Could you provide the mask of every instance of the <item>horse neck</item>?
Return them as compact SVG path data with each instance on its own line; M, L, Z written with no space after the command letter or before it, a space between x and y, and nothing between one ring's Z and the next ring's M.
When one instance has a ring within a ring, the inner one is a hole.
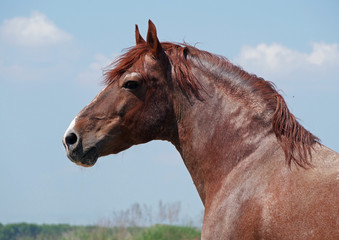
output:
M177 123L178 135L176 140L172 141L180 153L192 177L201 198L204 204L209 194L212 194L218 190L223 179L240 163L251 156L258 148L261 142L266 141L268 137L273 135L269 113L263 114L265 107L261 100L249 95L239 98L229 92L227 86L229 79L225 79L217 82L213 80L210 74L205 74L198 69L194 69L196 76L199 76L199 82L204 90L203 100L191 99L191 101L187 101L187 96L183 96L182 91L178 90L174 96L174 107L177 118ZM240 92L245 90L238 89Z

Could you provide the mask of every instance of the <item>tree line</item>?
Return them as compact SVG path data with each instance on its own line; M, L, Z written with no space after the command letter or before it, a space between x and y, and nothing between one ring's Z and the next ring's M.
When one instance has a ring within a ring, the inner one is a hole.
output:
M182 240L187 239L191 240L200 239L201 216L198 216L193 220L189 218L182 218L181 214L181 205L179 202L171 203L164 203L160 201L155 211L149 206L136 203L131 206L126 210L114 211L110 218L102 219L97 225L87 226L73 226L66 224L42 224L42 225L27 223L22 223L8 224L4 225L0 223L0 240L102 240L112 239L117 240L173 240L171 239Z
M162 225L157 225L146 227L114 227L92 226L72 226L65 224L46 225L48 224L41 225L25 223L19 223L15 224L10 224L4 225L0 224L0 240L128 240L187 240L200 240L200 230L194 227L184 226Z
M0 240L8 240L25 239L29 240L30 239L35 239L39 240L41 239L50 240L59 239L66 232L72 231L73 227L69 225L65 224L46 225L46 224L42 225L23 223L10 224L4 225L0 223Z

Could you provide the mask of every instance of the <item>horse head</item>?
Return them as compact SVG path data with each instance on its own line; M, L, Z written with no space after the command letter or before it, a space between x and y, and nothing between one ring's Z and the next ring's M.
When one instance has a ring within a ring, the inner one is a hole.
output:
M168 59L158 39L156 29L153 23L150 20L146 42L141 36L137 24L135 29L136 46L132 48L114 63L114 68L106 72L106 78L107 85L74 119L64 134L63 141L68 158L79 165L86 166L90 166L94 165L99 157L120 152L134 145L144 143L154 139L165 139L169 135L168 131L176 127L167 127L172 124L173 109L170 98L171 85L170 82L170 67Z

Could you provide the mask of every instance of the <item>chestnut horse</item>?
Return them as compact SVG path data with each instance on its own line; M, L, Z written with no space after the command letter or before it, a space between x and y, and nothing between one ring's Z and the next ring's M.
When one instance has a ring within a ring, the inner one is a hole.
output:
M233 239L339 239L339 154L320 144L318 139L297 122L296 118L289 111L283 98L275 89L272 83L246 72L226 59L198 49L190 45L159 42L154 24L150 20L146 41L142 38L136 25L136 45L119 58L106 73L106 87L75 118L66 131L63 141L68 158L77 164L84 166L93 166L100 156L118 153L134 145L148 142L155 139L170 141L179 152L193 180L205 208L202 231L202 239L220 240Z

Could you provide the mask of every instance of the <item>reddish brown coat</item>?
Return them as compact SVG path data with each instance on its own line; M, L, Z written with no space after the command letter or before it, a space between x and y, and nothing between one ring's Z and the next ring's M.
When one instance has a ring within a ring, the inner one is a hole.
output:
M107 86L92 102L79 113L65 133L64 143L68 157L78 164L85 166L93 166L98 157L122 151L134 145L157 139L171 141L180 153L197 189L205 208L205 212L202 231L202 239L220 240L231 239L339 239L339 154L320 144L318 139L300 125L288 109L282 96L277 92L272 84L233 65L226 59L195 48L191 46L159 42L154 24L150 21L146 42L141 36L136 26L136 45L123 55L106 74Z

